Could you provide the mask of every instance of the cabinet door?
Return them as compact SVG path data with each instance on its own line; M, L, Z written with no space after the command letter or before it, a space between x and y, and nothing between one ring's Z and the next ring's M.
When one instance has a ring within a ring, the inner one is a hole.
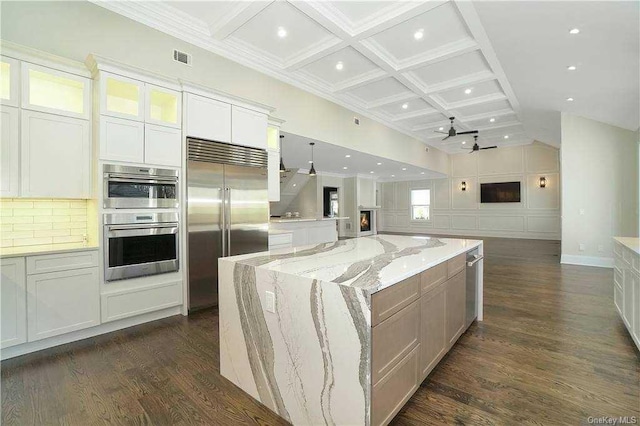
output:
M27 312L28 338L30 342L94 326L100 324L98 268L81 269L32 275L27 277Z
M229 104L192 94L187 94L186 129L187 136L223 142L231 142L231 105Z
M19 132L18 128L19 124L19 112L17 108L3 106L0 107L1 121L1 130L0 175L0 196L5 197L19 197Z
M90 88L91 82L88 78L28 63L22 61L22 95L21 99L22 108L78 118L90 119Z
M3 105L18 107L19 105L19 90L20 62L15 59L7 57L0 57L0 103Z
M464 270L446 281L446 302L445 306L446 314L446 319L447 341L449 345L453 345L464 329L466 310L466 284L465 279L466 275Z
M109 160L142 163L144 160L144 123L136 121L106 116L100 116L100 138L99 142L100 150L100 158L104 160Z
M274 202L280 201L280 172L279 168L280 160L280 156L278 151L273 151L269 150L268 153L268 200Z
M267 133L268 119L266 114L261 113L237 106L232 106L232 135L231 140L233 144L248 146L263 149L267 149Z
M0 347L5 348L26 342L27 338L26 325L27 327L26 306L26 289L25 258L9 258L0 260L1 279L0 294L1 309L0 313L1 339Z
M633 330L634 316L634 292L636 284L637 278L633 272L627 267L623 272L624 276L623 293L623 317L626 324L629 330L631 331Z
M640 342L640 275L634 275L634 301L632 302L634 311L634 315L633 332L636 338L636 342Z
M150 123L177 128L181 128L181 97L180 92L148 84L144 85L146 90L145 97L146 101L145 118L146 123Z
M27 197L58 198L90 198L91 167L90 126L89 121L43 113L22 110L21 160L21 170L22 196Z
M145 152L144 157L147 164L172 166L177 167L181 167L181 130L157 125L145 124Z
M421 300L421 341L420 368L421 378L426 377L437 364L446 351L449 341L446 336L445 297L446 291L446 283L443 282L422 296Z
M107 73L101 73L100 78L100 113L105 115L139 121L144 121L145 97L145 90L143 82L113 74Z

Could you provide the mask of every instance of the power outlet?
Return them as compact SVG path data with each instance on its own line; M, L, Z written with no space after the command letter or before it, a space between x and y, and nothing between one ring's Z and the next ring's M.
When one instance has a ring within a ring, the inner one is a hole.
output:
M585 245L583 244L579 244L579 251L585 251Z
M265 295L265 299L266 307L265 306L266 311L273 313L275 313L275 295L274 293L270 291L266 291Z

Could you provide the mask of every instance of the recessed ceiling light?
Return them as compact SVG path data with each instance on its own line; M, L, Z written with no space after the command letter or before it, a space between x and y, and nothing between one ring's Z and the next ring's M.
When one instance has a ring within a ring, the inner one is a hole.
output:
M406 103L405 102L402 106L402 109L406 109L408 108L408 104Z
M378 167L379 165L383 165L382 164L381 162L377 162Z
M402 170L405 171L408 169L405 167L403 167Z
M419 173L422 175L423 175L426 173L424 172Z
M566 100L569 102L575 101L574 100L574 98L570 97L569 96Z
M309 160L308 163L311 164L314 162L311 160Z
M352 156L348 154L344 156L346 157L344 158L349 158Z
M283 27L278 27L277 35L281 38L283 38L287 36L287 30Z
M417 40L421 40L424 36L424 30L422 29L418 29L414 34L414 38Z
M466 141L462 141L463 146L465 143L466 145Z
M371 174L375 173L373 172L375 171L370 171Z
M295 183L294 182L293 187L296 187L298 185Z
M489 121L492 123L495 122L495 118L491 118Z
M469 94L473 91L469 88L465 90L464 92L465 94Z
M391 177L395 177L396 176L392 174Z
M444 127L439 127L439 131L443 131L444 129Z
M567 70L571 71L575 71L577 68L576 66L572 65L571 65L567 67Z
M569 33L573 35L577 34L581 31L577 28L574 28L570 30Z
M509 139L509 135L504 135L504 139Z
M336 67L337 70L342 70L344 67L344 65L342 61L338 61L340 62L337 62Z

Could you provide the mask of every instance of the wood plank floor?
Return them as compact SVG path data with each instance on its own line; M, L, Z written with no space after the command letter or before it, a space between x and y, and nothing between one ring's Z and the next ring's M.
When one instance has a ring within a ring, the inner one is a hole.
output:
M485 238L485 321L470 328L393 421L394 425L463 424L585 424L588 416L640 416L640 357L615 310L612 298L612 271L606 269L559 265L559 242ZM6 361L1 364L2 406L1 423L5 425L186 424L228 425L245 424L275 425L285 423L219 375L217 311L209 310L186 318L178 316Z

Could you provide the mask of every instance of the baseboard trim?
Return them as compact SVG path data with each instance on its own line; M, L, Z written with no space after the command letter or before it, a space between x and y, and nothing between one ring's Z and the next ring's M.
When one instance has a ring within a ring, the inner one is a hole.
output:
M586 266L600 267L605 268L614 268L614 262L613 258L597 257L588 256L572 255L567 255L563 254L561 257L561 264L566 264Z
M33 342L29 342L3 349L0 352L0 359L4 360L65 344L89 338L119 330L168 317L182 314L182 305L179 305L158 311L116 321L104 323L97 326Z

